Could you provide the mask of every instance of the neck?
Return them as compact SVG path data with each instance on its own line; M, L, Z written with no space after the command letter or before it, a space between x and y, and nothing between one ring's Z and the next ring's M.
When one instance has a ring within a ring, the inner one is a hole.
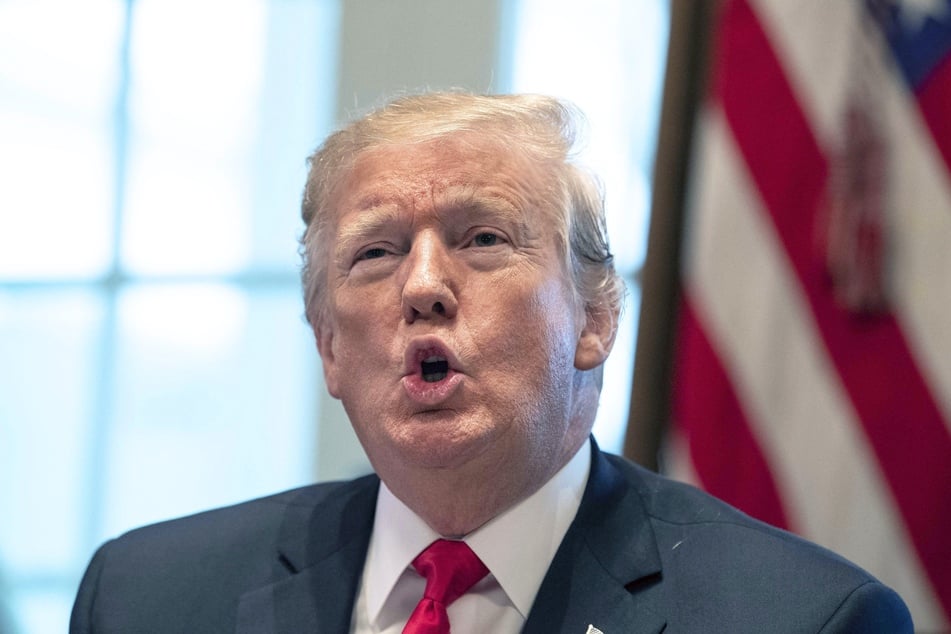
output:
M380 474L392 492L440 535L447 538L460 538L473 532L489 521L533 494L570 461L588 437L586 432L551 455L536 458L534 465L498 463L468 464L464 469L403 469L397 474ZM520 472L526 476L516 480L511 476Z

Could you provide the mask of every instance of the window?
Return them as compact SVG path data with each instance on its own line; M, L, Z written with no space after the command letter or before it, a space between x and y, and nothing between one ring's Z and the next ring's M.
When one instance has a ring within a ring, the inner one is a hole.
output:
M0 6L0 349L0 591L0 631L63 632L79 577L97 543L130 527L303 484L313 479L315 392L320 383L315 347L302 317L295 238L299 232L299 195L306 172L305 157L330 129L334 112L336 4L327 2L92 0L83 3L13 0Z

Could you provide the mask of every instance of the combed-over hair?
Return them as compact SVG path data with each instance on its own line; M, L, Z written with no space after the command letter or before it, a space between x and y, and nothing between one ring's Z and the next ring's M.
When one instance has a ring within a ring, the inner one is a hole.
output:
M302 215L306 228L301 238L302 276L306 318L317 333L326 318L326 288L332 230L334 195L358 157L366 151L388 145L421 143L468 133L476 133L480 139L516 148L550 177L546 191L539 193L554 215L558 244L572 277L574 293L587 312L619 311L624 292L624 284L615 271L607 237L602 194L599 180L573 162L581 113L571 104L541 95L482 95L460 92L434 92L398 98L358 119L328 137L309 159L309 171L302 202Z

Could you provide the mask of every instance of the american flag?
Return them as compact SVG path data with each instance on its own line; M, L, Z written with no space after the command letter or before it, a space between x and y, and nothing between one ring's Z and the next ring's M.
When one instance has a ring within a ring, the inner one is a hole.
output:
M710 81L698 125L683 247L682 300L674 361L672 471L766 521L797 532L852 559L898 591L907 602L920 631L951 631L951 0L866 1L794 0L726 0L716 15Z

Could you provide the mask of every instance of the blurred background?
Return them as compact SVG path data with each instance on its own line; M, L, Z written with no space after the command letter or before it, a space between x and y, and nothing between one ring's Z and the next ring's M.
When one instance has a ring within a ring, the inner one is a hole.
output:
M385 1L381 0L0 0L0 632L63 633L79 578L98 543L136 526L320 480L353 476L370 469L338 403L327 397L300 298L296 242L306 157L337 124L401 91L458 87L491 92L542 92L574 100L587 114L591 128L584 161L604 179L614 252L630 291L595 433L602 447L620 453L624 442L640 295L637 275L645 256L653 161L669 25L666 0Z

